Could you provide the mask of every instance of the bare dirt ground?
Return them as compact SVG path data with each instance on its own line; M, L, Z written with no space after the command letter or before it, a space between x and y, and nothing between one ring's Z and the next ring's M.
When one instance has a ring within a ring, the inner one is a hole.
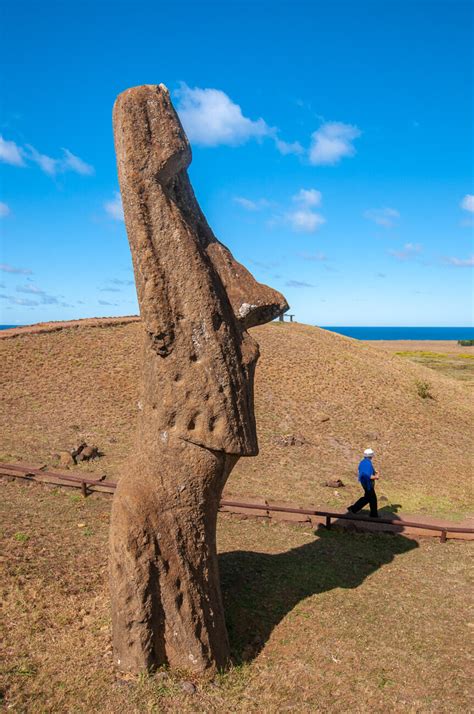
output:
M376 461L381 474L379 493L390 510L460 517L472 510L472 445L473 403L465 384L377 347L302 324L272 323L252 331L260 344L261 354L256 381L256 411L261 454L255 459L241 459L228 482L227 494L272 498L299 503L340 507L354 500L359 493L355 472L362 450L370 445L376 450ZM132 446L139 391L141 323L125 319L123 325L114 321L80 321L60 330L57 323L30 334L0 338L0 374L2 386L0 413L0 460L57 465L52 454L84 440L98 445L104 455L96 461L75 468L107 474L112 481L120 476L120 468ZM347 487L335 490L322 485L329 478L341 478ZM287 447L281 437L294 434L302 443ZM427 383L429 397L419 395L419 383Z
M218 534L221 575L234 664L228 672L210 681L178 673L116 681L112 667L107 572L107 540L110 500L93 496L85 500L76 494L37 485L1 482L2 562L2 661L0 673L4 710L40 714L54 712L100 712L105 714L155 712L381 712L469 712L472 690L467 664L470 629L466 614L470 603L469 570L471 548L468 544L424 539L417 542L401 536L372 536L323 531L315 536L309 529L220 516ZM192 695L182 691L183 682L191 680L197 689Z

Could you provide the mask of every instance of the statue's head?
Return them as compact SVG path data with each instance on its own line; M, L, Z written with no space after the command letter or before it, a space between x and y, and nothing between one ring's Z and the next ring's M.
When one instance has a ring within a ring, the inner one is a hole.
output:
M167 439L172 431L179 437L212 449L243 455L256 454L257 445L253 407L253 373L258 354L257 344L248 335L247 328L270 321L289 308L285 298L275 290L259 283L214 236L195 198L187 173L191 157L190 146L166 88L162 84L137 87L125 91L118 98L114 108L114 131L120 183L126 224L133 259L140 309L146 332L144 418L156 420L162 439Z

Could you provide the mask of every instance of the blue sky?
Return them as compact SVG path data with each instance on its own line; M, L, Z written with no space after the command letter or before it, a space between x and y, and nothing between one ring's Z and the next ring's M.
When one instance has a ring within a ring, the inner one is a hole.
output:
M119 92L133 85L163 82L169 87L193 147L192 184L214 232L253 273L285 294L298 321L324 325L469 325L472 321L472 291L474 195L472 176L472 3L455 0L292 2L71 2L4 0L1 6L0 56L2 61L0 138L0 323L18 324L89 316L135 314L137 306L126 233L121 219L111 124L112 103Z

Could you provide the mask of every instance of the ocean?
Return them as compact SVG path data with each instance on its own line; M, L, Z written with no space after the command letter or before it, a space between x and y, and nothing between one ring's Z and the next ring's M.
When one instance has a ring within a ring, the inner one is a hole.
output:
M321 328L360 340L449 340L474 339L474 327L404 327L400 326L394 327L352 326L326 326L322 325ZM0 330L18 326L16 325L0 325Z
M361 340L447 340L474 339L474 327L408 327L398 326L394 327L352 326L325 326L321 325L322 328L331 331L353 338Z

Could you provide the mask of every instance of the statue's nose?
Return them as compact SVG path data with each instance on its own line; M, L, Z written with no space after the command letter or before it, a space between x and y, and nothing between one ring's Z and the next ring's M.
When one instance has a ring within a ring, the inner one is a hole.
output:
M218 241L214 240L207 245L206 250L223 283L236 318L245 329L269 322L288 310L289 307L285 298L282 294L270 287L255 280L252 274L234 258L228 249Z

